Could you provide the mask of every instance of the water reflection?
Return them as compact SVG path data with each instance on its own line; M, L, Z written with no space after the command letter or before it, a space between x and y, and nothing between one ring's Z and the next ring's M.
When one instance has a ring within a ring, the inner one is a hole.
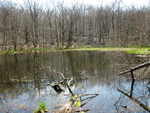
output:
M140 105L138 107L136 106L133 108L128 107L128 105L120 105L125 108L127 109L125 110L133 111L137 111L135 110L139 107L141 107L145 110L149 112L150 112L150 108L148 104L147 106L147 104L149 101L149 86L148 88L147 86L148 90L144 92L144 95L140 95L139 97L135 97L133 96L134 86L135 81L132 81L130 93L129 94L124 91L123 91L119 89L118 90L119 92L123 94L134 102L138 105ZM147 99L146 95L148 92L148 100L146 102L146 105L142 103L145 103L144 101ZM118 103L119 102L121 98L118 98L120 99L116 102ZM138 85L137 87L139 87Z
M112 52L102 52L96 51L92 52L88 51L77 51L69 52L50 52L31 54L24 55L4 56L0 56L0 102L0 112L4 112L8 111L11 113L12 111L17 112L32 112L38 105L39 101L45 102L48 107L48 111L51 112L55 109L57 105L61 105L60 106L66 102L66 100L70 98L69 96L61 96L70 92L67 89L59 94L50 86L46 84L48 84L55 80L60 80L60 77L56 74L51 73L46 67L50 66L50 69L59 72L63 73L66 78L71 78L72 76L75 80L75 85L71 86L72 90L76 93L99 93L100 95L88 102L83 108L93 108L88 112L105 112L109 111L113 112L117 112L117 111L114 105L119 98L120 94L117 89L119 88L127 90L130 92L131 84L131 79L130 75L120 76L115 76L121 71L127 69L132 66L138 64L138 61L143 59L137 56L129 54L124 53ZM139 96L143 95L142 92L148 94L144 91L147 91L147 87L144 85L150 80L150 76L145 79L134 83L134 92L131 96ZM130 100L126 99L121 101L131 106ZM145 97L143 102L146 102ZM148 106L148 103L144 105Z

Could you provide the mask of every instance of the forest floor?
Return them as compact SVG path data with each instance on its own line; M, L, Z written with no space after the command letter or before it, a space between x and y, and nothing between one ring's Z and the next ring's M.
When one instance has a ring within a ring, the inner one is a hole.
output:
M133 48L126 48L120 47L122 48L112 47L99 47L91 48L93 47L89 48L88 47L82 48L72 48L72 47L68 49L62 48L39 48L25 49L19 50L19 49L15 51L15 50L6 51L2 51L1 50L0 55L8 55L21 54L34 53L38 53L44 51L123 51L129 53L139 54L143 54L145 55L150 54L150 48L147 47L143 48L138 48L140 47L136 48L135 47Z

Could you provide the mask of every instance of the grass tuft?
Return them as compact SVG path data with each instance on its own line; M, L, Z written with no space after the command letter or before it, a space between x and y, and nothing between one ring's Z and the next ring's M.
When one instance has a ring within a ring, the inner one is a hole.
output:
M46 105L44 102L39 102L39 108L34 110L34 113L43 113L47 112Z

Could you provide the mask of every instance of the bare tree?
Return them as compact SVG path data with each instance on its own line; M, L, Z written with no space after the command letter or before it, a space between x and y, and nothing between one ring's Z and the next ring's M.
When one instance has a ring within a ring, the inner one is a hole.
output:
M50 43L51 45L55 42L53 42L52 30L53 32L52 27L53 27L52 24L52 20L53 10L48 9L46 13L47 13L47 18L49 26L50 36Z
M81 10L81 8L77 7L78 6L74 4L71 9L70 8L68 13L69 19L69 25L68 38L68 43L67 47L68 49L71 45L72 47L73 35L73 30L74 26L78 20L79 18L79 14Z
M2 40L2 50L7 50L6 49L7 43L7 35L9 27L8 28L9 22L9 11L8 7L9 9L9 5L10 4L6 5L8 3L1 3L0 6L0 12L1 20L0 18L1 25L0 23L1 28ZM4 46L4 49L3 48Z
M10 20L11 32L11 36L14 50L16 51L17 47L17 41L19 34L21 20L20 13L18 9L12 6L10 9Z
M47 48L47 46L52 47L64 47L68 48L72 46L76 47L76 46L86 45L103 47L101 46L110 46L114 47L121 46L125 47L138 45L139 46L146 46L150 44L148 40L150 36L149 29L150 20L149 11L149 7L145 7L137 8L134 6L128 7L124 6L120 0L117 0L110 5L97 7L83 5L77 4L72 5L72 7L67 7L63 2L56 5L50 0L48 7L40 6L37 1L26 0L23 7L19 6L19 7L12 2L8 2L4 1L0 3L0 34L1 50L5 50L14 48L15 50L20 47L20 43L22 46L22 48L30 48L35 47L33 48L40 47Z
M26 5L29 9L31 18L31 36L34 47L35 49L37 47L38 41L38 37L39 33L38 29L39 25L38 27L39 21L39 17L41 13L41 9L37 2L38 1L34 1L32 2L28 0L27 0Z

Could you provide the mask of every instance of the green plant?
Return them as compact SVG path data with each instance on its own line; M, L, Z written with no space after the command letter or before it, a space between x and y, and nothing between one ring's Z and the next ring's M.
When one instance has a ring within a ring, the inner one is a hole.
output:
M41 48L41 51L44 51L45 49L46 48Z
M75 95L72 95L71 97L71 101L75 101L75 106L78 108L80 108L81 104L80 99L75 97Z
M44 112L46 110L46 106L44 102L39 102L39 106Z
M47 112L46 106L44 102L39 102L39 108L34 110L34 113L43 113Z
M67 49L74 49L74 47L70 47Z
M22 51L20 49L16 49L16 51Z
M19 51L20 54L24 53L22 52L24 51Z
M81 104L80 99L78 98L76 99L77 101L75 104L76 107L79 108L80 108Z
M16 51L13 49L9 52L14 53Z
M75 97L73 94L71 97L71 99L72 101Z

